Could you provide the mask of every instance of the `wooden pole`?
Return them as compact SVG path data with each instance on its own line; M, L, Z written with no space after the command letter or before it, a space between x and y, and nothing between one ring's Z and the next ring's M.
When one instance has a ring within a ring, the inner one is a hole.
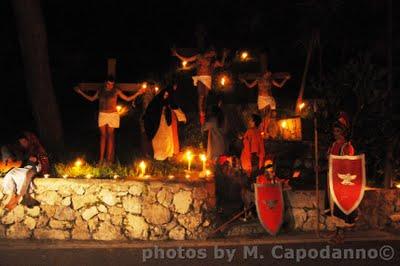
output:
M107 69L107 75L109 76L113 76L115 79L116 75L116 59L114 58L109 58L107 61L108 68Z
M311 38L309 42L308 49L305 66L304 69L302 77L301 86L299 92L299 93L296 104L295 111L297 113L299 113L299 106L301 103L302 102L304 93L307 75L308 72L311 59L312 52L315 40L315 34L313 31Z
M320 237L320 203L319 182L319 164L318 143L318 132L317 125L318 127L317 118L317 102L315 99L313 104L314 118L314 147L315 167L315 174L316 192L317 218L317 222L316 231L317 237Z

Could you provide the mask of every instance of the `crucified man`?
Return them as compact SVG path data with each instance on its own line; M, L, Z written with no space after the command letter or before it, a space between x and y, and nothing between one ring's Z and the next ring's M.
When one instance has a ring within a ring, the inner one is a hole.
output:
M203 125L205 121L206 111L206 104L207 96L209 91L212 87L212 74L215 68L224 66L226 57L229 51L224 50L222 60L214 60L217 55L214 49L210 49L204 53L200 53L190 57L186 57L179 55L175 49L172 49L172 55L177 57L182 61L189 63L194 62L196 65L196 76L192 76L194 86L197 86L198 94L198 103L200 124Z
M253 88L258 84L258 97L257 101L258 109L263 115L263 124L262 122L263 131L261 131L265 133L265 131L268 126L268 121L271 115L271 111L276 111L276 102L272 94L272 87L274 86L280 88L282 88L285 84L291 77L289 73L283 73L278 75L274 75L267 69L261 76L249 84L244 78L239 80L244 83L248 88Z
M110 76L105 82L104 87L98 89L94 95L89 95L82 91L78 86L74 88L76 92L88 100L92 102L98 99L99 101L99 109L98 124L100 131L101 138L100 139L100 155L99 162L103 164L105 152L106 150L106 159L107 163L111 163L114 161L115 151L114 128L119 128L120 120L120 116L117 110L117 99L120 98L125 101L134 101L137 97L145 92L146 88L139 89L134 95L128 96L115 86L114 78Z

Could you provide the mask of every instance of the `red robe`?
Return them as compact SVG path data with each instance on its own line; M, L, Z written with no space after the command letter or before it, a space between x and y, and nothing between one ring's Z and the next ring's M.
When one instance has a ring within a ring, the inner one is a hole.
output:
M258 156L259 160L259 164L258 166L260 169L263 165L265 156L265 151L263 139L261 133L261 131L257 128L251 128L249 129L248 129L243 137L243 149L241 155L241 164L243 169L247 172L251 172L252 168L251 161L251 154L254 153Z

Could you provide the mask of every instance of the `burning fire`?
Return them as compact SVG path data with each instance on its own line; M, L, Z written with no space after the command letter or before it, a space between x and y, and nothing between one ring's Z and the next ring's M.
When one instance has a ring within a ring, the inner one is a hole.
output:
M142 85L142 88L145 89L147 88L147 83L145 81Z
M226 77L222 77L220 81L221 85L224 86L225 86L226 82L227 82Z
M299 111L300 111L305 107L305 103L303 102L299 104Z
M142 160L139 164L139 168L141 172L140 174L141 176L145 176L146 168L147 167L145 162L143 161Z
M82 166L83 164L83 163L82 159L78 159L74 162L74 166L78 168Z
M282 121L281 123L281 127L284 129L288 128L287 127L287 121Z
M188 63L187 61L182 61L182 67L185 68L186 68L186 67Z

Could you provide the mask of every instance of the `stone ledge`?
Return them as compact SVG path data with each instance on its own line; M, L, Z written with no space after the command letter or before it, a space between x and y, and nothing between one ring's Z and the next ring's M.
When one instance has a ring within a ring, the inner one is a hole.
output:
M159 240L172 239L176 240L191 239L204 239L212 228L213 212L215 208L215 182L202 180L193 182L185 180L123 180L38 178L34 180L36 197L42 205L30 209L25 206L19 205L11 213L4 210L5 195L0 187L0 238L15 239L50 239L67 240L71 239L88 240L125 240L129 239L152 240ZM4 179L0 178L1 184Z

